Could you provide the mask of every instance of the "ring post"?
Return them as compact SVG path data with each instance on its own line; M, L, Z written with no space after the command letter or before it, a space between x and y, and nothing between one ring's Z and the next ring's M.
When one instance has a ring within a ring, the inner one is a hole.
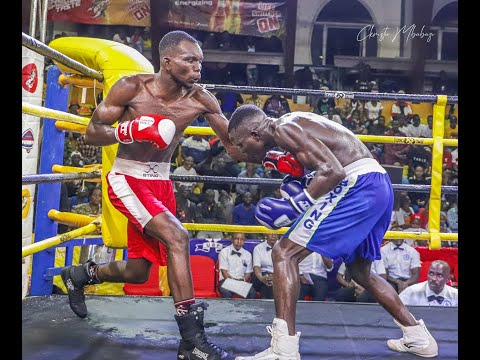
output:
M429 249L437 250L441 248L441 239L439 235L440 223L441 197L442 175L443 155L444 147L443 140L444 134L445 112L447 100L447 96L443 95L438 95L436 104L433 107L433 135L432 158L432 169L431 188L429 204L429 215L428 226L430 234Z
M34 237L35 242L58 235L58 224L51 220L46 215L50 209L59 209L61 185L60 181L55 183L42 183L38 184L37 200L36 205ZM64 132L58 130L55 126L55 120L48 118L43 118L43 131L39 171L40 174L50 173L53 165L63 163L64 144L65 136ZM47 268L54 267L55 253L55 248L51 248L33 255L30 295L35 296L50 295L53 290L53 283L52 279L48 280L44 278ZM66 112L68 107L69 87L63 88L58 81L61 72L57 66L53 66L48 69L46 83L46 89L45 106L51 109L58 110Z

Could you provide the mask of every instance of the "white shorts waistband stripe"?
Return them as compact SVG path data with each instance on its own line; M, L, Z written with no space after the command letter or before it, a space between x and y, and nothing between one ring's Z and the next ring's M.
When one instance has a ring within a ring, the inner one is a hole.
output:
M135 178L149 180L168 180L170 172L170 163L146 162L142 162L131 160L116 158L112 167L111 172L124 174Z
M345 173L346 171L346 176L366 174L366 173L375 172L386 173L386 171L375 159L371 158L364 158L356 161L344 167Z

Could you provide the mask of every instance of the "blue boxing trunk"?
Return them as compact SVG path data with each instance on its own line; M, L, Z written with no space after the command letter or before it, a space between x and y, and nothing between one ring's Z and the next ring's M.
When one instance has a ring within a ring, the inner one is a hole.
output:
M390 178L383 167L374 159L367 158L358 160L345 167L346 177L331 191L318 199L316 203L297 219L284 236L296 243L322 255L333 259L342 258L346 264L351 262L358 256L373 261L381 258L380 248L385 234L389 226L393 209L393 190Z

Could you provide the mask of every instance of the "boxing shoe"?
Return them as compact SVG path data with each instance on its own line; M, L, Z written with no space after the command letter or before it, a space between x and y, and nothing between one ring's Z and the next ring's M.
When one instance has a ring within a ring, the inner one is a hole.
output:
M61 277L67 290L69 299L69 304L74 313L81 318L85 318L87 315L87 308L85 303L84 286L92 284L97 284L102 283L96 277L94 273L94 268L96 265L93 261L89 260L82 265L64 267L61 271Z
M299 338L301 333L297 332L295 336L290 336L288 332L288 327L286 321L282 319L276 318L273 321L272 326L267 326L267 330L272 336L270 347L262 352L250 357L236 357L235 360L301 360L299 349Z
M177 360L223 360L232 359L229 354L222 349L211 342L205 333L204 328L204 310L208 309L208 304L202 302L198 302L191 305L187 314L180 316L174 315L177 322L182 339L181 338L177 354Z
M401 352L408 352L423 357L436 357L438 354L438 347L436 342L427 329L423 321L424 320L418 320L416 326L404 326L394 319L394 321L401 329L403 333L403 338L396 340L388 340L387 345L391 350Z

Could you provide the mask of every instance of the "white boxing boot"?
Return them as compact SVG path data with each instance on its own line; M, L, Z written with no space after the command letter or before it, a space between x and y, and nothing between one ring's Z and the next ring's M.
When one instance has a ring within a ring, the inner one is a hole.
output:
M284 319L275 318L273 321L272 326L267 326L267 331L272 335L271 346L267 349L253 356L245 357L236 357L235 360L301 360L299 349L299 342L300 332L293 336L289 336L287 323Z
M438 348L436 340L431 335L424 324L423 320L416 320L417 325L413 326L402 326L399 322L394 319L394 321L401 329L403 333L403 338L396 340L387 340L387 346L392 350L400 352L408 352L423 357L436 357L438 354Z

